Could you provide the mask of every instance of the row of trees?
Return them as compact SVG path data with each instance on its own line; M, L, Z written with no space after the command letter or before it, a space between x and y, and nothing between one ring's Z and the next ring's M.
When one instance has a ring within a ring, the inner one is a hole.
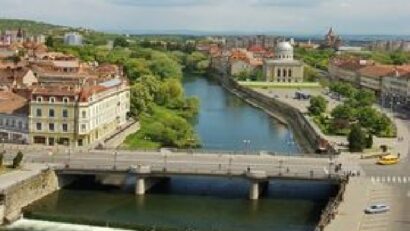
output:
M372 139L373 135L381 137L391 137L395 136L395 128L393 123L388 116L374 108L373 105L376 100L376 98L373 92L366 90L359 90L354 88L350 85L341 83L335 83L330 86L330 90L335 93L339 94L344 97L343 103L337 106L328 115L327 111L328 103L324 97L320 96L312 97L310 101L309 112L314 118L317 123L325 133L335 135L348 135L351 145L351 151L363 150L363 148L370 148L372 145Z

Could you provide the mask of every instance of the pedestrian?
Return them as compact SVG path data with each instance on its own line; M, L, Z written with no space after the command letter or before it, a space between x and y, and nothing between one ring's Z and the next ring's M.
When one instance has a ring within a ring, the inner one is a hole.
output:
M248 172L250 172L250 166L248 166L247 169Z
M397 156L398 156L399 159L400 157L400 153L399 152Z

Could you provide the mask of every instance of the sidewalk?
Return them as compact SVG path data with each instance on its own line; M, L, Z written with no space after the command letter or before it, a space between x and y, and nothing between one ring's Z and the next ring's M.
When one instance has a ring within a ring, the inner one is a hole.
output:
M364 210L368 203L368 195L370 188L371 183L369 179L362 177L357 178L353 177L348 184L344 196L344 201L340 205L336 217L325 229L325 231L355 231L359 230L362 220L364 216Z

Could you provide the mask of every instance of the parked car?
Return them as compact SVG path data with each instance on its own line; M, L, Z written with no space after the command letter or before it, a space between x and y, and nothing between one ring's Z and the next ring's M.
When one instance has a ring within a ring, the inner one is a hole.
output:
M390 207L388 205L382 204L375 204L373 205L372 205L365 209L365 213L368 214L375 214L384 213L390 210Z

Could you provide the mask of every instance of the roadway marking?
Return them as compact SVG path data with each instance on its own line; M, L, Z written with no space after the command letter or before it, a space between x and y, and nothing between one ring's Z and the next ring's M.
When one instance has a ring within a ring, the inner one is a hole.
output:
M372 183L374 184L379 183L384 183L401 184L405 184L410 183L410 176L371 176L370 178Z

